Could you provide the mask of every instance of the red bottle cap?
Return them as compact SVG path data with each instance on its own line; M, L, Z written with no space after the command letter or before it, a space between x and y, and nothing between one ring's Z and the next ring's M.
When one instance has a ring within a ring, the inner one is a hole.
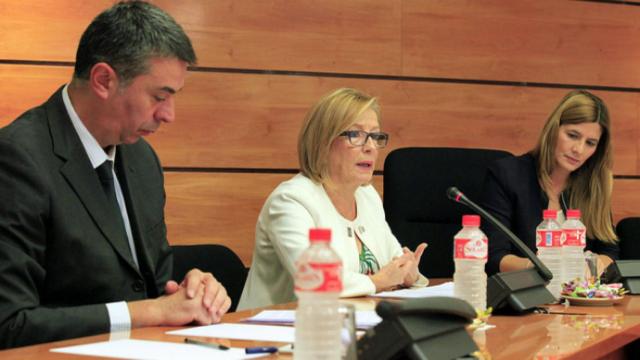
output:
M325 228L313 228L309 230L309 238L311 242L319 241L322 242L330 242L331 240L331 229Z
M579 219L581 216L581 211L578 209L571 209L567 210L567 218L572 218Z
M543 219L556 219L557 217L557 211L555 210L544 210L543 213Z
M462 225L465 226L480 226L480 216L476 215L463 215L462 220Z

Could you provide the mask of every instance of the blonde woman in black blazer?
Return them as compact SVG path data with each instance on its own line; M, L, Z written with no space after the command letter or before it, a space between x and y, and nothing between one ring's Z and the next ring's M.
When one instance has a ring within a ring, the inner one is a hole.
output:
M584 90L576 90L566 95L551 115L544 126L535 149L522 156L499 159L488 170L483 193L483 206L510 229L532 250L536 252L535 228L542 220L542 209L562 210L564 215L567 209L581 209L582 219L587 229L587 240L586 249L598 254L600 272L618 257L619 249L611 218L612 157L610 121L607 108L600 98ZM509 271L522 269L532 266L531 262L515 249L503 234L489 224L483 224L489 240L489 258L486 269L490 275L500 271Z

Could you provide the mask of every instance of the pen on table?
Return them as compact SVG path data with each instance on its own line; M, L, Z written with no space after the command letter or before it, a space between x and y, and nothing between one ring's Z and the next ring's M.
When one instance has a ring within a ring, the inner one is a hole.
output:
M245 353L248 354L268 353L273 353L278 352L278 348L276 347L248 347L246 348L245 349Z
M549 311L545 314L549 314L566 315L587 315L587 313L577 312L569 312L553 311Z
M208 347L220 350L229 350L229 347L217 343L201 341L189 338L185 338L184 341L186 343L191 344Z

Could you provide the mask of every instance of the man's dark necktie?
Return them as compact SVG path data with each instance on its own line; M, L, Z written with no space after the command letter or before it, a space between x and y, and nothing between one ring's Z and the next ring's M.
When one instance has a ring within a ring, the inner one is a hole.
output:
M113 161L107 160L96 169L97 173L104 191L107 197L108 201L107 207L111 209L110 211L113 217L115 216L119 231L121 234L121 240L125 242L127 249L129 249L129 254L131 255L130 245L127 237L123 218L117 199L115 189L115 184L113 176Z

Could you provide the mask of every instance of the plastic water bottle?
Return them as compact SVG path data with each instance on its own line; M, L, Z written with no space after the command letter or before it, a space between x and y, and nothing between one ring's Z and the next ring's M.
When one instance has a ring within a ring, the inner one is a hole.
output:
M565 270L563 282L568 282L580 278L584 278L585 263L584 250L586 243L586 227L580 220L581 215L580 210L567 210L567 220L562 224L563 238L562 257L564 261Z
M547 288L555 298L560 298L561 286L564 277L563 270L562 247L562 227L556 222L557 210L543 210L543 220L536 229L536 240L539 258L553 274L553 278L547 286Z
M463 228L454 236L454 252L455 272L453 277L454 281L454 295L470 303L475 309L486 310L486 297L487 277L485 271L485 265L487 261L488 247L488 241L486 236L480 229L480 217L476 215L463 215L462 220Z
M341 338L342 321L339 311L339 296L342 289L342 262L338 254L330 247L331 229L309 229L310 247L302 253L296 262L295 291L298 301L295 320L295 333L294 360L325 360L340 359L342 351Z

